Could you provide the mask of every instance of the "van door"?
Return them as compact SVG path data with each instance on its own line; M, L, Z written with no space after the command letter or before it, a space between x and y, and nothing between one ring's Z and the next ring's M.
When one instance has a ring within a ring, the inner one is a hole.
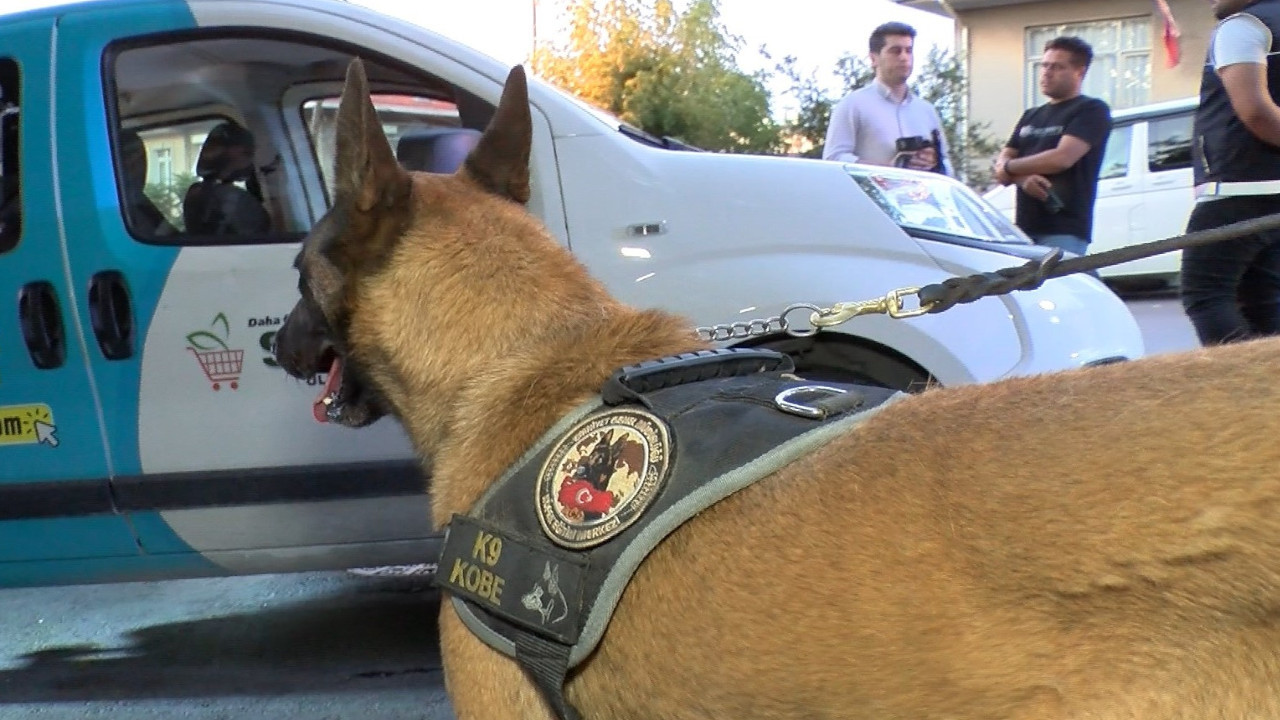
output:
M1192 156L1194 110L1189 110L1177 114L1153 119L1148 122L1146 149L1147 169L1143 185L1146 223L1142 234L1134 242L1148 242L1184 234L1194 204ZM1138 271L1171 278L1180 272L1181 251L1162 254L1130 263Z
M60 152L48 122L66 114L50 111L48 88L56 82L49 64L54 21L40 16L0 25L0 299L0 437L0 586L87 581L101 578L110 564L93 561L119 557L124 564L139 554L135 539L123 517L116 513L107 487L111 468L105 446L101 402L91 378L80 330L85 320L86 287L67 281L66 246L77 237L76 229L59 210L54 168L72 175L83 154L64 166L57 164Z
M1094 254L1130 245L1143 220L1142 195L1142 182L1144 167L1142 159L1144 123L1116 124L1109 137L1101 165L1094 214L1093 236L1089 251ZM1105 276L1124 274L1129 264L1100 269L1100 273Z
M292 136L305 130L302 105L282 110L283 92L314 74L339 83L353 53L322 46L328 39L279 38L239 28L162 27L147 5L97 10L89 4L61 29L85 55L79 74L95 86L80 89L81 97L101 97L108 109L102 121L68 128L65 145L84 156L113 159L94 166L94 173L63 175L63 194L82 198L72 275L87 286L104 277L103 295L121 298L107 310L106 334L89 340L94 373L112 391L104 400L118 469L112 490L135 524L145 552L237 573L282 571L403 560L367 550L404 550L406 542L431 535L424 476L400 426L390 418L360 432L315 422L309 407L322 386L295 381L275 365L271 339L297 298L297 273L293 266L300 241L325 206L322 180L312 152L298 153ZM167 31L137 36L120 33L120 26ZM125 324L132 328L133 343L121 342Z

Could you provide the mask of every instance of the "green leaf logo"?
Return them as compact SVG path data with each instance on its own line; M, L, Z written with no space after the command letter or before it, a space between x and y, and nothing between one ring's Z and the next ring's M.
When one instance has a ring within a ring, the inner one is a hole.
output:
M218 349L229 350L226 340L230 333L229 322L224 312L219 312L213 319L210 326L216 329L220 324L222 328L221 335L204 330L194 331L186 336L187 341L194 349L205 351Z
M205 351L217 349L219 347L224 350L229 349L223 339L207 331L201 330L190 333L186 337L187 342L196 349ZM202 338L213 343L201 342Z

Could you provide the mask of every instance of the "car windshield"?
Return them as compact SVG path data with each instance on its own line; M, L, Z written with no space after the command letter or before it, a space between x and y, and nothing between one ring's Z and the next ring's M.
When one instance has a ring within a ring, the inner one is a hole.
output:
M1028 244L1031 240L1001 213L966 186L946 176L930 173L906 171L894 168L849 165L845 167L860 188L897 223L909 232L937 233L978 240L1003 243Z

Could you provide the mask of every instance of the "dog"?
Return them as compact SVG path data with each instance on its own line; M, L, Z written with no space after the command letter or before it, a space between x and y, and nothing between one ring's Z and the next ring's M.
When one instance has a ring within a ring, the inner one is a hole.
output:
M981 385L932 388L892 403L869 420L700 513L660 543L632 577L598 646L570 675L564 692L583 718L912 718L985 719L1280 718L1280 344L1255 342ZM402 423L431 472L432 521L438 528L475 505L489 485L567 412L595 394L618 367L707 348L683 317L618 303L528 212L531 121L524 71L513 68L491 123L456 175L409 173L397 164L373 110L363 69L357 60L349 68L338 117L334 206L306 238L297 260L301 297L276 339L279 364L299 379L330 372L316 416L356 428L389 414ZM549 704L515 661L476 638L447 601L439 617L447 691L459 719L551 719Z

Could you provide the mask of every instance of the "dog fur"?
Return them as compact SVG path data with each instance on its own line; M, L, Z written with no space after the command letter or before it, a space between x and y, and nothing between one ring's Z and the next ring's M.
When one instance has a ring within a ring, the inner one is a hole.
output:
M713 718L1053 719L1058 718L1276 718L1280 708L1280 345L1257 342L979 386L931 389L891 406L852 433L707 510L663 542L635 575L600 646L571 678L566 692L586 720ZM455 176L408 173L397 165L373 111L361 64L350 68L339 114L335 207L307 239L298 261L303 296L278 338L280 363L299 378L314 375L336 354L343 362L344 423L359 426L387 412L398 418L433 471L430 485L436 526L469 509L491 482L565 412L596 393L612 370L626 364L703 347L685 320L665 313L632 309L614 300L522 206L529 194L530 115L523 72L513 69L497 112L478 147ZM439 619L447 689L460 720L552 717L516 663L476 640L444 602Z

